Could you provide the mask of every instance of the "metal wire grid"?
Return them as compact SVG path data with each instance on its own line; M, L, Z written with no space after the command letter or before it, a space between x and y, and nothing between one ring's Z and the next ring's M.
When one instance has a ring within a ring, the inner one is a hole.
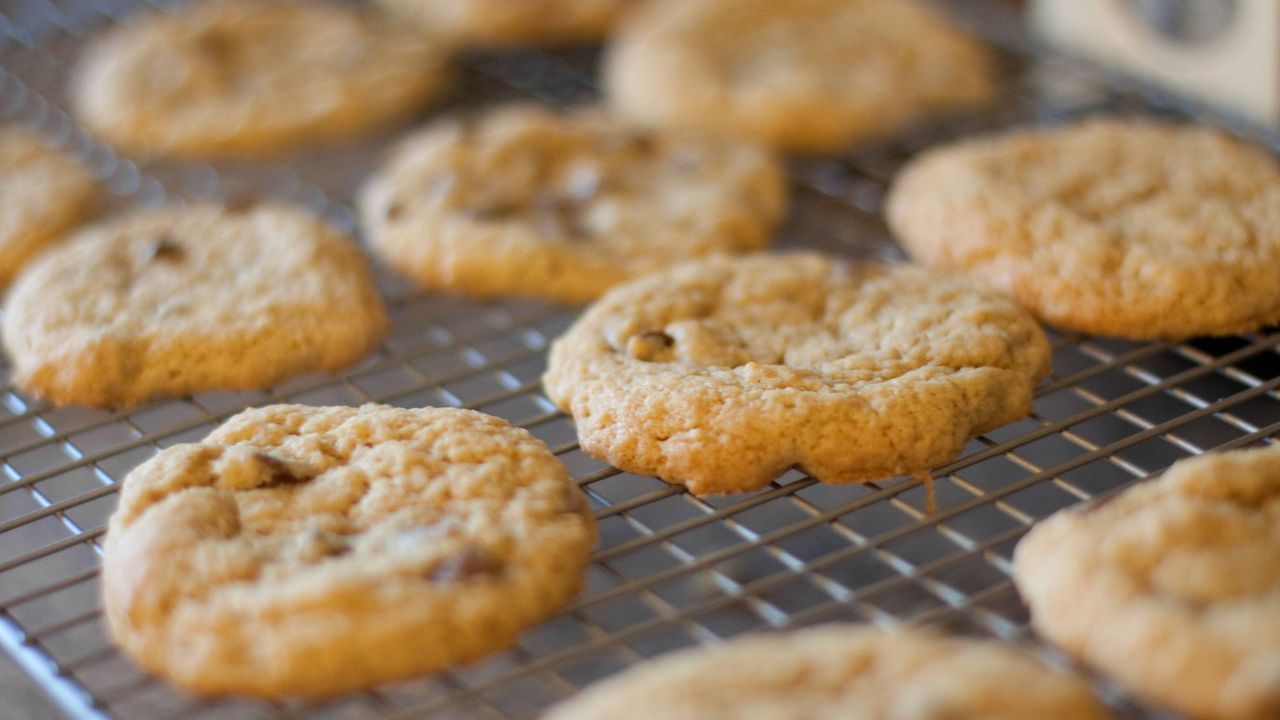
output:
M789 627L829 620L931 622L962 632L1006 638L1062 662L1027 634L1025 610L1008 580L1011 548L1030 524L1065 506L1111 491L1204 450L1256 443L1280 435L1280 332L1181 343L1135 343L1055 334L1054 374L1039 390L1032 416L971 441L960 458L935 471L937 511L926 512L926 492L917 479L902 478L862 486L832 487L792 471L759 494L700 500L652 479L619 472L577 450L572 426L538 392L546 345L573 320L574 312L539 303L484 303L416 293L386 274L381 279L395 325L377 354L339 377L308 376L260 393L205 393L118 412L50 408L4 384L0 399L0 644L75 718L268 718L527 717L588 683L666 650L766 627ZM466 406L508 418L548 442L592 497L602 536L582 595L556 617L527 633L515 648L479 664L317 705L191 698L138 671L108 644L98 619L98 544L122 477L161 447L197 439L242 407L281 401L319 404L377 402ZM0 118L40 127L89 163L122 205L147 205L258 188L308 205L350 227L353 215L343 201L386 139L285 166L231 167L160 163L141 168L90 138L60 109L67 62L83 35L148 3L135 0L31 1L0 13ZM934 124L842 158L797 160L793 172L795 204L782 244L896 258L878 214L887 181L904 159L923 146L979 129L1098 112L1186 112L1186 108L1103 82L1096 73L1034 53L1012 35L1006 103L992 113ZM525 96L561 104L592 98L592 53L515 53L467 58L459 104ZM971 1L968 19L987 31L1007 30L1002 5ZM1098 689L1128 717L1162 717L1134 704L1100 680Z

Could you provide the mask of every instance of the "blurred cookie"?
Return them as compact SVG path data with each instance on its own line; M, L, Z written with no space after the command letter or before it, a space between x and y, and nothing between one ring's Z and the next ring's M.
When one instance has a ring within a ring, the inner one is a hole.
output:
M228 211L212 205L133 212L83 230L35 259L12 286L3 319L3 338L13 361L13 380L21 389L60 404L129 405L157 396L221 389L260 388L299 372L340 369L368 353L383 336L387 322L364 259L353 243L321 220L299 209L277 204L262 204L242 211Z
M604 82L610 107L627 120L650 126L675 126L754 138L790 151L831 152L865 139L886 135L936 113L982 103L994 96L991 59L983 46L961 34L916 0L655 0L636 10L618 30L605 61Z
M241 412L198 443L169 447L128 475L107 536L102 578L107 624L113 638L144 668L195 692L264 695L331 695L447 667L508 646L523 629L547 616L578 590L596 531L586 498L545 444L502 420L469 410L367 405L361 408L275 405Z
M27 261L48 244L60 237L90 214L98 203L98 193L94 180L83 167L63 153L47 147L37 134L11 126L0 126L0 284L7 283Z
M1031 611L1036 631L1082 660L1115 677L1145 700L1191 716L1229 720L1269 720L1280 716L1280 445L1263 449L1209 454L1177 463L1161 477L1100 501L1065 510L1034 527L1015 550L1014 578Z
M1147 120L1102 119L1056 128L1022 130L962 141L926 152L901 171L888 198L887 215L891 228L913 256L925 262L967 270L1013 295L1047 322L1072 330L1137 339L1237 333L1280 320L1280 165L1265 150L1249 147L1211 128L1167 125Z
M624 10L640 0L378 0L391 14L411 20L430 35L452 44L496 47L510 45L541 45L593 41L603 38Z
M783 209L785 185L779 163L762 149L733 142L642 132L622 127L594 111L563 112L527 106L513 106L493 110L467 121L441 121L404 141L364 190L359 207L371 246L393 267L426 287L486 296L501 295L537 296L568 302L584 302L631 276L709 254L757 250L769 243Z
M110 30L93 40L82 56L74 80L72 102L78 118L91 130L128 151L187 156L251 155L282 151L356 135L403 117L437 94L446 82L443 51L418 35L380 20L373 14L329 3L288 0L209 0L185 6L173 13L158 12Z
M826 625L789 633L763 634L734 639L717 646L677 652L605 680L549 711L544 720L638 719L701 720L764 718L771 720L808 720L816 718L851 720L939 720L950 719L1031 720L1102 720L1109 716L1081 681L1043 666L1023 653L991 641L946 638L923 630L885 631L858 625Z
M1032 317L1008 298L963 279L921 267L864 264L807 254L708 260L643 277L608 292L552 345L544 385L550 399L573 416L582 449L626 471L656 475L698 494L751 491L762 487L793 465L830 483L858 482L925 470L955 457L969 437L1023 417L1030 410L1033 388L1049 371L1050 347Z

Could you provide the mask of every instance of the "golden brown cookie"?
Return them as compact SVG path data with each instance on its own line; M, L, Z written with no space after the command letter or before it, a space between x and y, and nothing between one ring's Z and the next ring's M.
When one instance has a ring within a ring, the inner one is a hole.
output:
M47 147L37 134L16 127L0 126L0 284L7 283L35 254L86 218L97 205L98 193L94 180L84 168L63 153Z
M439 93L446 81L443 49L416 33L356 9L332 3L291 0L205 0L110 29L92 41L82 57L74 79L72 104L81 122L108 141L130 151L203 157L228 155L251 156L348 138L402 118Z
M540 45L592 41L602 39L626 8L636 4L641 0L378 0L392 14L411 21L433 36L455 45L499 46L533 44Z
M1014 296L1049 323L1072 330L1137 339L1237 333L1280 320L1280 164L1264 150L1247 146L1212 128L1168 125L1148 120L1101 119L1055 128L1022 130L962 141L929 151L913 161L897 176L886 207L890 226L912 255L923 262L969 271Z
M604 82L610 107L627 120L650 126L690 128L757 139L784 149L811 152L836 151L858 141L885 135L937 113L972 106L991 100L995 92L991 58L984 47L961 34L917 0L657 0L643 5L620 26L605 58Z
M386 332L387 320L364 258L351 240L307 212L283 204L263 203L237 211L208 205L127 213L83 230L37 257L11 287L3 319L3 339L12 360L12 380L23 390L56 403L101 406L131 405L152 397L224 389L258 389L300 372L340 369L370 352Z
M955 457L969 437L1022 417L1030 408L1033 388L1048 371L1051 350L1032 317L1008 298L967 280L922 267L868 264L805 254L708 260L645 276L607 292L552 346L543 385L552 402L573 416L582 449L626 471L656 475L699 494L749 491L760 488L793 465L828 483L857 482L926 470Z
M1032 624L1041 635L1121 682L1146 701L1195 717L1228 720L1269 720L1280 717L1280 445L1263 449L1209 454L1175 464L1160 479L1143 483L1106 499L1062 511L1033 528L1015 550L1014 578L1032 613Z
M783 209L785 185L777 159L756 146L679 134L654 134L621 126L595 111L560 111L521 105L500 108L466 120L443 120L404 141L365 189L359 207L371 246L392 266L427 288L457 291L479 296L518 295L583 303L629 277L709 254L757 250L769 243Z
M599 683L549 711L544 720L649 720L815 720L1101 720L1109 716L1081 680L1053 671L1012 648L990 641L946 638L923 630L885 631L858 625L826 625L795 632L746 636L717 646L677 652Z
M502 420L469 410L367 405L361 408L276 405L241 412L198 443L169 447L128 475L107 536L102 582L108 628L115 641L144 668L195 692L264 695L330 695L427 672L476 658L509 645L523 629L547 616L578 590L596 531L586 498L545 444Z

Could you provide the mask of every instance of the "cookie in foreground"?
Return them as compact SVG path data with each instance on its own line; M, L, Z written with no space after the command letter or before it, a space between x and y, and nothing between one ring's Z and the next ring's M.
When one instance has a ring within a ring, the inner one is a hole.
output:
M332 3L291 0L209 0L185 4L173 11L156 11L140 19L112 28L93 38L81 57L72 82L72 105L79 120L96 134L128 151L189 157L256 156L346 139L400 120L440 93L447 83L445 50L430 40L369 13Z
M992 641L950 638L920 629L882 630L861 625L825 625L788 633L762 634L730 640L720 645L677 652L605 680L549 711L544 720L659 718L666 720L707 720L753 718L776 720L807 720L811 718L840 718L850 720L913 720L979 718L1006 720L1102 720L1110 716L1079 679L1052 670L1011 647Z
M86 169L64 153L48 147L36 133L13 126L0 126L0 284L7 283L33 256L84 220L97 207L98 191L95 181Z
M544 386L551 401L573 416L582 449L626 471L656 475L700 495L758 490L793 465L830 483L858 482L927 470L956 456L970 437L1021 418L1030 410L1034 386L1049 372L1050 350L1042 331L1028 313L1007 297L963 278L919 266L874 264L810 254L756 255L700 261L639 278L605 293L551 348Z
M991 101L996 95L992 56L984 46L962 34L922 2L907 0L651 0L622 22L608 48L602 73L609 106L621 117L644 126L689 128L756 139L782 149L806 152L833 152L860 141L888 135L934 115L968 109Z
M1049 324L1076 331L1138 339L1221 335L1254 330L1280 319L1280 163L1265 150L1246 145L1213 128L1164 124L1146 119L1091 119L1062 127L1018 130L958 142L927 151L907 165L896 177L885 209L891 229L911 254L920 261L972 273L1015 297Z
M546 617L578 591L596 532L585 496L542 442L500 419L469 410L446 408L405 409L373 405L358 408L279 405L247 410L230 419L201 442L168 447L129 474L108 530L102 576L107 625L113 639L142 667L194 692L260 695L331 695L444 668L507 647L522 630Z
M61 405L118 406L135 404L154 397L223 389L258 389L301 372L339 370L370 352L385 334L387 319L364 258L353 242L316 216L289 205L265 202L241 209L227 209L211 204L132 211L84 229L36 258L12 285L3 319L3 338L13 364L13 381L22 390Z
M654 133L623 126L597 110L560 111L529 105L512 105L484 111L475 116L438 121L403 141L364 189L359 207L371 246L392 266L426 288L462 292L477 296L512 295L539 297L574 303L586 302L626 278L705 255L753 251L768 245L784 208L785 183L780 162L765 150L749 144L682 133Z
M1177 463L1158 479L1142 483L1113 496L1059 512L1033 528L1015 549L1014 580L1031 610L1033 627L1044 637L1123 684L1144 700L1191 716L1227 720L1262 720L1280 717L1280 445L1267 448L1207 454Z

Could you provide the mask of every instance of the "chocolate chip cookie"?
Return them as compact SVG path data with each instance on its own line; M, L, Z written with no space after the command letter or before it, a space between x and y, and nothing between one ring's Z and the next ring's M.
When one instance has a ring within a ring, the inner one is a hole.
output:
M419 674L476 658L509 645L523 629L547 616L578 590L596 531L586 498L543 442L497 418L462 409L404 409L372 405L357 408L277 405L243 411L198 443L168 447L128 475L107 535L102 579L107 625L113 639L141 666L193 692L262 695L330 695Z
M754 138L791 151L826 152L840 150L856 142L886 135L939 113L983 104L995 96L992 61L985 47L960 33L918 0L655 0L644 4L621 25L606 54L604 81L609 107L628 120L650 126L690 128Z
M713 254L751 251L767 245L783 210L785 188L780 164L768 152L751 145L679 134L658 134L626 128L594 111L564 112L524 105L499 108L471 118L442 120L406 140L366 187L360 200L361 215L371 246L393 267L425 287L480 296L513 295L542 297L573 303L588 301L626 278L685 260Z
M1144 119L1096 119L1056 128L1028 129L961 141L926 152L899 173L886 206L891 229L913 256L925 262L971 272L1012 295L1050 324L1083 332L1137 339L1232 334L1280 321L1280 165L1268 152L1245 144L1209 127L1170 125Z
M1226 720L1262 720L1280 717L1280 444L1261 449L1208 454L1174 464L1162 477L1092 503L1062 511L1033 528L1014 552L1014 578L1031 611L1036 631L1085 662L1118 679L1145 700L1190 716Z
M817 717L847 720L941 720L945 719L1030 720L1102 720L1109 716L1080 680L1049 669L1015 649L990 641L948 638L922 630L885 631L858 625L827 625L789 633L763 634L736 639L714 647L688 650L668 655L595 685L549 712L545 720L641 719L702 720L765 718L772 720L809 720Z
M306 211L276 203L262 203L234 211L210 204L127 213L81 231L36 258L12 286L3 317L3 338L12 360L12 379L22 390L60 405L127 406L153 397L221 389L258 389L299 372L340 369L373 350L388 324L365 260L352 241Z
M642 277L606 293L552 346L544 384L548 396L574 419L582 449L626 471L655 475L700 494L757 490L794 465L830 483L857 482L926 470L955 456L970 436L1021 418L1030 409L1033 387L1048 373L1050 349L1034 319L1014 302L967 279L916 266L888 266L805 254L711 259Z
M172 12L158 12L111 29L91 41L77 68L72 91L73 108L82 123L105 139L128 151L198 157L254 156L348 138L404 117L440 92L447 80L443 49L436 43L367 12L333 3L290 0L212 0L187 4Z

